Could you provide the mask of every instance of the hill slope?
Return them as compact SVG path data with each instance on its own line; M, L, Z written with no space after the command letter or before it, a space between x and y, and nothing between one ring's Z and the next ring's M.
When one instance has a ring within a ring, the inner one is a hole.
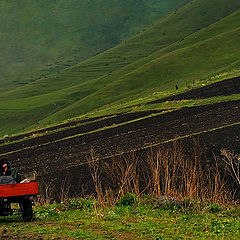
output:
M135 37L123 43L116 47L72 67L70 67L62 71L57 74L53 74L47 78L44 78L26 86L21 87L2 96L6 99L23 97L44 94L76 85L99 77L112 72L130 64L168 46L193 33L214 23L220 19L225 17L240 8L240 2L233 0L228 1L220 0L214 0L210 1L204 0L196 0L186 5L165 18L161 19L152 26Z
M1 53L0 60L0 92L4 90L25 84L75 64L94 55L118 44L122 41L134 35L144 27L152 23L152 22L174 10L190 0L179 1L177 0L160 0L156 1L152 0L131 0L127 1L123 0L116 1L100 0L94 0L90 1L86 0L53 0L49 1L43 0L28 0L14 1L2 0L0 4L0 49Z
M220 21L217 21L240 8L239 1L216 1L196 0L186 5L166 18L162 19L153 26L130 40L93 58L44 79L1 95L0 94L1 104L0 122L6 126L1 132L9 133L9 127L14 131L18 131L42 119L42 123L55 122L70 118L115 101L127 97L155 91L172 89L177 82L181 86L198 79L209 77L217 73L238 67L239 51L239 11Z
M106 86L70 106L55 114L57 119L64 119L64 115L79 114L92 108L93 109L120 99L137 95L144 95L159 91L166 91L175 89L176 84L181 88L196 81L203 79L208 79L215 75L231 70L240 68L240 44L239 40L240 34L240 10L229 17L190 36L183 41L158 52L138 62L119 71L113 76L104 78L98 82L103 81ZM89 106L89 102L94 105ZM110 83L106 84L107 80Z

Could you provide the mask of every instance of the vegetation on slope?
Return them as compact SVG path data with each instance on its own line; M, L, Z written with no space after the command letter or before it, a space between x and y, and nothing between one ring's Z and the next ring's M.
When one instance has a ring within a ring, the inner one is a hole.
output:
M14 91L7 92L7 94L3 95L5 99L33 96L52 92L79 84L82 84L91 80L110 73L112 75L114 71L132 63L168 46L193 33L200 29L205 27L228 15L238 9L240 5L233 0L227 2L222 0L220 2L215 0L210 2L205 0L198 0L190 3L167 17L162 19L153 26L128 41L123 43L116 47L96 56L73 67L68 68L58 74L54 74L48 78L39 80L32 84L25 86ZM216 11L215 6L218 2L218 7ZM129 72L128 68L126 72Z

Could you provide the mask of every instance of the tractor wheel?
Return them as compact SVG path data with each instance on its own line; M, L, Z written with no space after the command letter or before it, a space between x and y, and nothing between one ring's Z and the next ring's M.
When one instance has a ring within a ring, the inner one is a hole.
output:
M32 220L33 215L32 202L28 200L24 200L21 204L21 207L23 220L27 222Z

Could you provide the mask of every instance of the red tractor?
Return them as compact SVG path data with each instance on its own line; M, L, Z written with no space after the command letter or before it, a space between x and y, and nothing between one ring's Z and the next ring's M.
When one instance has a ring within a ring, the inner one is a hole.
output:
M32 208L34 199L38 193L38 183L36 182L20 183L16 183L12 182L12 180L11 176L0 176L0 216L10 216L14 214L14 213L21 214L22 214L23 220L26 221L31 221L32 219L33 213L33 209ZM18 203L19 205L19 209L12 209L11 204L13 203Z

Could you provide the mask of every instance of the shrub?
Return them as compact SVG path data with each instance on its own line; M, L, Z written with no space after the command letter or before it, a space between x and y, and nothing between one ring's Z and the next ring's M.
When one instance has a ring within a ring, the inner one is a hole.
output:
M136 202L136 195L137 194L127 193L116 203L116 206L133 206Z
M35 212L35 218L38 219L43 220L54 217L57 218L59 215L59 213L50 207L44 207L46 208L39 209L39 210Z
M210 213L216 213L221 211L221 206L220 208L219 204L211 202L211 203L208 204L207 209L209 212Z
M72 198L68 200L66 204L66 208L70 210L85 209L92 209L93 205L93 200L89 199L77 198Z

